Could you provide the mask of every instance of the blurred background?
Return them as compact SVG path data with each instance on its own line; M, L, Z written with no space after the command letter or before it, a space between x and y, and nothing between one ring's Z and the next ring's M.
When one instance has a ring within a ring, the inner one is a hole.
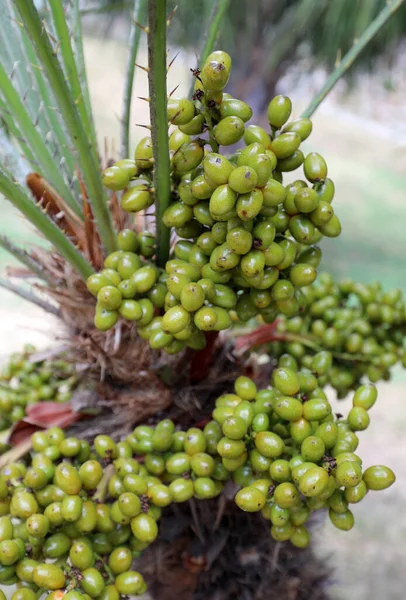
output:
M329 174L336 184L335 208L342 222L343 232L338 239L323 241L323 268L336 276L349 277L366 282L379 279L386 288L399 287L406 293L406 271L404 267L406 206L406 8L405 3L364 52L345 78L339 83L313 116L314 129L306 150L320 152L328 162ZM229 51L233 59L233 71L228 91L249 103L254 109L254 122L266 125L266 106L275 93L289 94L293 103L293 119L301 114L339 60L385 5L385 0L232 0L225 21L225 29L216 47ZM384 462L396 471L398 480L395 486L377 495L370 493L360 506L355 505L356 527L348 533L334 530L331 524L319 523L317 531L316 551L328 560L333 570L331 597L335 600L397 600L403 596L404 578L401 557L406 555L406 518L402 509L406 498L406 438L402 435L406 421L406 373L398 369L391 382L379 385L379 401L372 411L372 426L361 436L360 453L368 464ZM119 123L128 53L129 15L134 2L115 0L84 0L82 4L85 54L91 96L101 151L114 158L119 140ZM178 7L169 29L169 61L178 54L168 74L168 92L179 85L175 95L188 94L192 80L190 69L195 66L213 4L213 0L170 0L171 8ZM28 341L43 347L64 336L49 316L2 289L0 295L1 336L0 353L2 359ZM148 96L146 72L137 68L132 109L132 148L146 130L136 125L148 124L148 103L138 98ZM8 203L1 201L2 231L17 242L29 245L37 236ZM0 270L3 275L12 260L0 249ZM146 49L141 47L138 61L142 66L147 64Z

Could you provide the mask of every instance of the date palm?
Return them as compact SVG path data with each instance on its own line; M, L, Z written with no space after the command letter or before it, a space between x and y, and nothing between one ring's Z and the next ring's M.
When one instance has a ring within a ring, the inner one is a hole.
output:
M102 155L98 149L84 65L79 0L45 3L40 14L33 0L4 0L0 7L1 22L9 24L0 33L0 95L1 137L8 142L0 167L0 191L24 216L51 245L48 249L36 247L28 252L3 235L0 244L23 264L26 285L3 280L0 284L59 316L65 325L71 341L71 360L80 364L97 393L100 404L109 408L111 414L87 425L88 432L107 431L117 438L142 419L167 411L186 426L210 412L212 401L243 365L229 362L227 347L212 339L201 353L190 351L178 358L165 358L150 349L128 324L121 322L108 334L97 331L93 324L95 302L85 285L86 278L102 267L105 257L117 248L117 232L131 223L120 211L116 193L106 193L102 183L102 172L111 157ZM165 518L166 525L160 544L141 558L144 572L150 575L152 593L158 598L235 598L242 584L241 573L247 573L247 598L324 598L325 568L316 562L309 550L298 555L280 549L270 541L261 521L236 514L226 492L221 499L169 513ZM166 105L166 19L168 14L166 0L136 0L132 5L133 22L145 23L148 11L148 39L151 128L155 169L154 189L159 200L155 213L157 247L156 260L163 267L169 255L169 231L161 219L171 194ZM306 112L310 115L347 67L403 1L393 0L374 22ZM122 155L127 157L133 76L140 37L146 29L134 24L132 28L122 124ZM215 44L229 4L228 0L218 0L213 6L202 46L201 61L209 54ZM157 566L163 560L163 577L156 576Z

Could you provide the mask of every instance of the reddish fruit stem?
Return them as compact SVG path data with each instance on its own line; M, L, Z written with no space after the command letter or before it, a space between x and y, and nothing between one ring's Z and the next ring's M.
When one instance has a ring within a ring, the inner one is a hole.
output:
M190 379L191 383L197 383L205 379L209 371L213 361L214 347L218 337L218 332L206 332L205 334L207 342L205 348L199 351L195 351L191 361L190 372Z
M284 335L276 332L279 321L276 320L271 324L264 325L245 335L238 337L235 342L235 352L238 354L242 354L256 346L274 341L284 341Z

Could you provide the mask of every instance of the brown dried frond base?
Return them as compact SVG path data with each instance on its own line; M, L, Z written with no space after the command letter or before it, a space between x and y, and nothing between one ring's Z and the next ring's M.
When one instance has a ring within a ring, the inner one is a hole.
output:
M247 514L238 509L232 500L227 500L223 494L220 498L210 501L192 501L166 509L160 522L160 537L140 558L137 565L149 584L149 595L156 600L328 600L328 580L330 573L325 563L316 558L311 549L299 550L292 547L290 543L276 543L270 536L268 522L259 514Z

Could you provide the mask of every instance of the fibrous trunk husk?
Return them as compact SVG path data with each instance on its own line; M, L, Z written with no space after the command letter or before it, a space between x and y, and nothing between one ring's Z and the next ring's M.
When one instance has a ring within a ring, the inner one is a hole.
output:
M160 535L158 540L144 552L137 565L149 584L149 597L156 600L329 600L327 585L330 572L325 563L315 557L311 549L295 549L289 542L277 543L271 538L269 523L259 514L248 514L241 511L225 493L217 499L209 501L193 500L165 510L160 521Z

